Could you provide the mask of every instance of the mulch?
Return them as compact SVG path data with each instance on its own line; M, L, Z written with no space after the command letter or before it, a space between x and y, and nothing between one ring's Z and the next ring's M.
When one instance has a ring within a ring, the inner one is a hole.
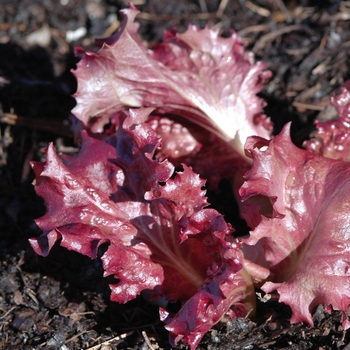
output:
M158 317L158 308L139 298L122 306L109 300L108 278L104 278L100 261L87 258L55 246L47 259L35 255L28 243L28 238L41 234L33 220L45 213L43 201L35 195L32 184L34 176L29 165L29 160L42 160L47 143L53 142L60 152L73 153L77 150L70 130L69 115L76 102L71 96L76 91L76 82L71 72L79 59L73 55L75 45L94 50L94 38L109 36L120 24L119 10L128 4L122 0L3 0L0 9L0 296L0 349L102 349L169 349L168 335ZM191 24L221 28L223 35L228 35L231 27L238 32L249 50L253 51L257 60L263 60L274 74L260 94L267 102L266 113L275 122L274 134L278 133L286 122L292 121L292 139L299 146L311 134L315 118L326 120L334 117L334 109L329 106L329 94L350 77L348 60L350 48L350 5L349 1L275 0L241 0L237 1L215 0L170 0L166 1L146 0L134 0L141 12L137 19L140 24L139 34L150 47L161 40L164 30L175 26L182 32ZM290 309L276 301L277 295L268 300L258 302L257 318L253 320L238 318L219 324L204 337L197 349L350 349L350 334L341 329L341 316L336 311L328 315L321 306L314 310L314 327L299 324L289 325ZM177 349L187 349L186 345L180 344Z

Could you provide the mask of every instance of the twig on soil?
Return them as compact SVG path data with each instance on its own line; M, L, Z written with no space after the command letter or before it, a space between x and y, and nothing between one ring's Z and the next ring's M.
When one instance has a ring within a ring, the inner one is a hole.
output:
M238 30L238 35L241 36L243 36L251 33L258 32L265 32L269 30L270 26L266 24L263 24L259 25L255 25L247 27L239 31Z
M101 348L102 346L107 345L108 345L114 341L118 341L122 340L131 335L135 332L133 331L129 331L131 332L124 333L122 334L105 341L97 345L88 348L85 350L97 350Z
M266 32L270 30L270 26L265 24L261 24L263 25L255 25L248 27L244 28L236 33L241 37L242 41L245 45L248 45L255 41L255 39L248 35L252 33Z
M9 315L13 310L17 308L18 307L12 307L11 309L7 311L4 315L0 316L0 320L1 320L7 317L7 315Z
M0 123L11 125L17 125L39 130L41 131L45 131L60 135L66 137L72 137L72 132L69 125L66 125L60 122L51 121L47 120L40 120L23 117L17 115L12 113L4 113L0 112Z
M295 107L299 109L308 110L323 111L326 106L326 105L322 103L320 104L316 104L306 103L294 101L292 104Z
M276 344L276 341L273 340L273 341L266 342L262 344L259 344L258 347L261 348L265 348L270 346Z
M145 331L142 331L142 335L150 350L156 350L156 349L152 344L149 339Z
M227 6L228 2L228 0L221 0L217 10L216 15L217 18L221 18L222 17L225 10Z
M269 17L271 14L271 12L267 9L263 7L259 6L255 4L250 1L247 1L245 4L246 7L252 11L263 17Z
M73 336L65 341L65 344L71 341L72 341L77 338L81 336L82 335L88 331L86 330L83 331Z
M207 20L213 19L217 16L215 12L185 14L177 15L172 15L166 14L162 15L147 13L149 12L142 12L138 14L137 18L140 19L155 22L164 22L173 20L177 20L181 19L186 20L192 20L196 19Z
M303 25L297 24L295 25L285 26L270 33L266 34L259 39L254 46L252 50L255 54L256 53L263 49L269 41L273 41L281 35L289 33L293 31L299 31L304 30L302 31L307 31L307 28Z
M65 344L77 338L83 334L87 332L87 330L85 330L75 335L68 339L64 342ZM42 343L41 342L40 347L45 347L43 346L47 345L47 341L46 341Z
M301 102L309 100L312 96L314 96L316 92L321 90L322 87L320 83L316 83L315 85L307 89L304 89L301 93L296 96L295 101L297 102ZM294 90L296 90L295 88Z

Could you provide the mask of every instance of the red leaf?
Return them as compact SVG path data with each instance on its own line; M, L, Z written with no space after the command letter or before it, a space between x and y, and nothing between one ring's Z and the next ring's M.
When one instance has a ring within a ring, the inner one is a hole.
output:
M219 321L219 316L238 308L242 314L248 311L243 304L247 295L244 287L252 284L249 278L242 279L240 246L232 237L232 229L216 210L203 208L207 205L203 180L184 164L183 171L174 172L174 166L166 160L161 162L153 158L159 143L157 135L148 123L139 123L147 118L149 110L140 109L131 111L121 119L116 133L111 137L99 140L82 133L82 148L76 156L64 157L60 160L51 144L48 148L45 164L32 163L36 176L36 192L45 199L47 214L35 222L44 230L42 236L30 240L33 247L38 254L47 255L55 242L61 239L61 246L96 259L99 245L107 242L108 248L102 257L105 276L114 275L120 282L111 286L111 299L123 303L133 299L145 289L152 291L153 297L185 303L201 303L201 313L213 316L205 318L206 326L201 324L201 315L189 331L196 333L196 343L203 336L207 327ZM181 326L172 323L171 330L175 336L180 333L185 335ZM213 306L206 303L208 292L215 292ZM179 318L183 319L188 316L186 311L180 311Z
M350 161L350 84L350 80L347 80L331 97L331 103L335 108L338 115L336 119L334 120L324 122L317 120L316 123L316 132L313 132L312 139L304 142L303 146L310 151L328 158Z
M98 52L78 52L84 55L75 72L78 82L78 89L76 95L77 104L72 113L94 132L102 132L103 128L116 113L127 107L151 107L156 108L157 113L167 113L180 116L205 128L226 142L230 142L233 149L244 158L243 145L248 136L258 135L269 139L272 129L271 122L262 114L263 100L256 96L266 79L272 74L264 70L265 66L262 62L254 63L252 53L246 52L240 39L234 31L229 38L221 37L218 30L206 28L202 30L195 26L190 26L185 33L166 33L164 41L149 51L141 42L136 33L138 25L133 21L138 11L133 8L120 11L124 16L121 29L115 36L107 39Z
M261 210L254 210L254 215L251 236L247 241L248 245L262 244L272 275L262 288L266 293L276 289L280 295L280 301L289 305L293 313L291 322L304 321L312 325L311 311L317 304L324 304L328 310L331 308L343 311L345 319L343 325L346 329L349 325L346 315L347 308L350 303L350 256L349 252L350 232L350 218L349 214L350 204L350 163L332 160L298 148L292 144L289 135L289 129L287 125L281 133L270 142L251 137L247 143L249 152L253 159L253 167L246 175L246 181L239 191L243 200L251 200L251 205ZM254 196L264 197L269 200L258 204L254 203ZM260 215L265 210L270 215Z

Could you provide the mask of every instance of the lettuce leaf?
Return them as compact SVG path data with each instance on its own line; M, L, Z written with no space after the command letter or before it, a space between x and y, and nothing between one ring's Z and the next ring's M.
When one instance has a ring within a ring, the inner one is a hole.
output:
M137 36L138 25L134 21L138 11L133 7L121 11L124 16L120 30L113 36L98 43L103 47L97 52L85 51L80 48L76 50L82 57L74 73L78 82L78 89L75 95L77 104L72 112L90 131L102 133L103 129L116 114L127 107L153 107L158 114L175 115L202 127L228 143L233 150L245 159L243 146L247 137L253 135L270 138L272 130L272 124L262 111L265 102L256 95L261 89L264 83L271 75L262 62L254 63L253 54L245 50L239 36L234 31L228 39L221 37L219 31L207 28L201 29L191 25L185 33L166 32L163 42L148 50Z
M228 312L243 316L254 307L254 295L250 278L242 268L242 255L239 242L232 237L233 229L216 210L207 208L204 186L204 181L186 165L176 171L168 160L160 161L154 159L155 150L160 146L160 139L149 124L144 122L148 117L150 109L136 109L123 114L115 134L102 140L89 136L87 132L82 132L82 146L78 155L58 157L52 144L47 149L46 163L31 163L36 175L35 188L38 195L44 198L48 212L36 222L43 231L41 236L30 240L32 246L38 254L46 256L57 240L64 247L96 259L99 247L102 243L108 244L108 248L101 258L106 276L113 275L119 282L111 285L111 300L124 303L134 298L144 290L151 291L151 299L160 299L168 301L179 301L184 305L177 314L169 314L166 320L174 343L183 338L194 349L205 333ZM193 307L190 319L187 310Z
M322 155L328 158L350 161L350 80L348 80L331 95L331 105L335 108L337 116L336 119L324 122L319 120L316 121L316 130L313 134L311 139L304 142L303 146L308 150L317 154Z
M245 241L250 246L258 245L259 253L255 258L260 262L262 253L271 272L267 282L261 288L266 292L277 290L280 295L280 301L289 305L292 310L291 323L302 321L312 325L313 321L311 313L315 306L323 303L327 310L341 310L344 316L343 327L348 328L350 324L346 314L350 301L350 218L349 214L350 204L350 164L344 161L332 160L298 148L292 144L289 134L289 125L286 125L281 133L271 141L255 137L248 138L246 146L247 154L253 158L253 167L246 175L246 181L239 191L243 201L247 201L248 205L244 214L252 230L250 238Z

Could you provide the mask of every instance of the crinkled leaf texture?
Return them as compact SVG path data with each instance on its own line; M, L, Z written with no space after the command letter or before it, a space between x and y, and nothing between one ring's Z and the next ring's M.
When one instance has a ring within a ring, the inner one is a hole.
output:
M148 121L152 127L162 139L162 147L156 151L156 158L160 160L167 159L176 166L183 163L188 165L203 178L207 180L207 187L214 190L218 189L221 179L231 179L238 173L245 173L250 167L250 162L248 162L231 149L227 143L208 131L198 127L199 126L187 123L180 123L172 119L153 115Z
M331 95L331 103L336 109L338 116L335 120L324 122L317 120L316 123L316 130L313 134L313 137L309 140L305 141L303 145L306 149L317 154L322 155L328 158L350 161L350 80L348 80L335 92Z
M265 81L271 74L262 62L254 63L252 52L246 52L238 35L234 31L228 39L221 37L219 31L207 28L201 30L195 26L190 26L185 33L165 32L164 41L150 50L142 44L136 33L138 26L134 19L138 12L134 7L120 11L124 16L120 31L115 35L101 42L102 48L97 52L84 52L81 48L76 51L83 56L74 73L78 82L78 89L75 95L77 104L72 112L85 126L95 132L102 132L103 128L116 113L127 107L154 107L157 113L166 113L179 116L199 125L215 134L226 142L230 142L233 149L244 158L243 146L247 137L253 135L269 138L272 131L272 123L262 112L264 101L256 96Z
M343 327L348 328L350 324L347 318L346 313L350 300L350 168L349 162L332 160L298 148L292 144L289 134L289 125L287 125L280 134L270 141L255 137L248 138L246 146L247 152L253 159L252 169L246 174L246 181L239 191L244 201L250 201L245 216L253 229L247 243L254 246L258 244L264 248L266 262L270 265L271 276L262 288L266 292L277 290L280 295L280 301L289 305L292 310L291 322L304 321L312 326L313 322L311 311L317 304L324 304L327 310L335 309L343 312L344 316ZM262 201L263 196L266 200ZM255 203L254 198L258 199Z
M142 122L148 118L149 109L140 109L127 112L116 133L103 141L89 136L86 132L82 132L82 146L78 155L58 157L53 146L48 146L46 163L32 162L36 177L36 192L46 201L47 213L36 222L43 231L42 236L29 240L36 253L46 256L55 242L59 240L62 246L93 258L97 256L99 246L106 242L109 247L102 257L105 276L114 275L120 282L111 286L111 299L122 304L134 298L143 290L152 290L152 298L164 298L171 301L181 301L185 306L176 314L167 317L176 319L169 324L172 338L185 337L193 350L206 331L226 313L234 312L242 317L248 311L243 303L251 282L242 269L240 244L232 238L232 229L217 211L207 208L203 180L184 164L183 171L175 172L172 164L166 160L161 162L154 159L154 153L159 144L159 139L149 124ZM187 309L194 307L189 316ZM183 324L189 325L185 330Z

